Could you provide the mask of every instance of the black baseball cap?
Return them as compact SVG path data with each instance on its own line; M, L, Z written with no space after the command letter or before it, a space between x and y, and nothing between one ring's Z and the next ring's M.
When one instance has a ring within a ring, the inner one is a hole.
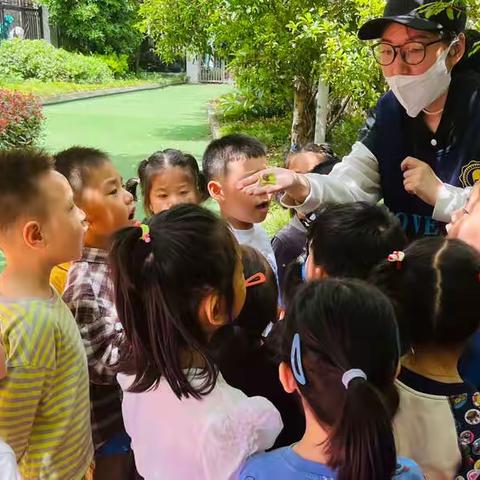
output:
M452 11L449 12L445 9L440 13L427 18L424 12L418 12L418 8L431 3L436 3L436 0L387 0L383 17L377 18L366 22L359 30L358 35L361 40L373 40L381 37L386 27L392 22L401 24L417 30L437 32L449 32L460 33L465 30L467 16L465 4L460 1L455 2L452 16Z

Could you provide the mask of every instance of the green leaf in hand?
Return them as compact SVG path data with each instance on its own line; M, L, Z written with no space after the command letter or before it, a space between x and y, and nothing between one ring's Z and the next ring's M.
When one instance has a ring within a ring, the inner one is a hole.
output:
M267 173L262 176L260 180L260 184L261 186L276 185L277 181L276 176L274 173Z

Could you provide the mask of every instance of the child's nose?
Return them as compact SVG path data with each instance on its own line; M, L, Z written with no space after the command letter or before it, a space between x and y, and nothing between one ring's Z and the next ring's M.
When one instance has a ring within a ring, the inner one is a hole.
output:
M129 191L125 190L125 197L127 205L128 205L134 202L134 197Z
M78 209L79 214L80 218L80 220L82 223L85 222L86 218L86 213L81 209L77 207Z

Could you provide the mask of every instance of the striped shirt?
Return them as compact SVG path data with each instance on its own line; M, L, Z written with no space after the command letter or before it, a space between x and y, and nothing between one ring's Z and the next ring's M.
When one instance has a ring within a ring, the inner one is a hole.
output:
M87 355L90 379L91 414L93 439L96 450L117 435L125 432L121 408L121 389L117 382L115 369L118 359L118 348L124 336L123 330L119 322L114 300L114 291L107 261L108 254L107 250L85 247L81 259L73 263L69 271L67 285L63 295L63 299L71 310L79 329Z
M84 477L92 460L93 453L90 423L88 376L86 357L78 329L70 312L58 295L54 294L51 300L21 300L13 301L0 299L0 330L5 347L8 367L8 376L0 382L0 437L10 445L15 452L21 473L26 480L78 480Z

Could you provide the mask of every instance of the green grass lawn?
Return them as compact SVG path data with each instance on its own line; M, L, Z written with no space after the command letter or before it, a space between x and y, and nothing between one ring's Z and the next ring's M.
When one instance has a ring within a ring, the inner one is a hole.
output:
M167 148L176 148L189 153L200 159L209 140L210 133L207 121L207 103L212 99L228 91L230 87L222 85L179 85L160 90L145 91L78 101L45 107L46 125L44 142L47 149L53 153L73 145L92 146L106 151L125 178L134 175L139 162L155 151Z
M224 85L180 85L158 90L152 90L78 101L44 107L46 122L44 141L45 148L53 153L75 145L90 146L102 149L109 154L125 179L135 175L138 163L155 151L167 148L176 148L192 154L200 161L204 150L210 139L210 132L207 120L207 105L210 100L229 91L232 87ZM0 272L2 268L2 261L0 257Z

